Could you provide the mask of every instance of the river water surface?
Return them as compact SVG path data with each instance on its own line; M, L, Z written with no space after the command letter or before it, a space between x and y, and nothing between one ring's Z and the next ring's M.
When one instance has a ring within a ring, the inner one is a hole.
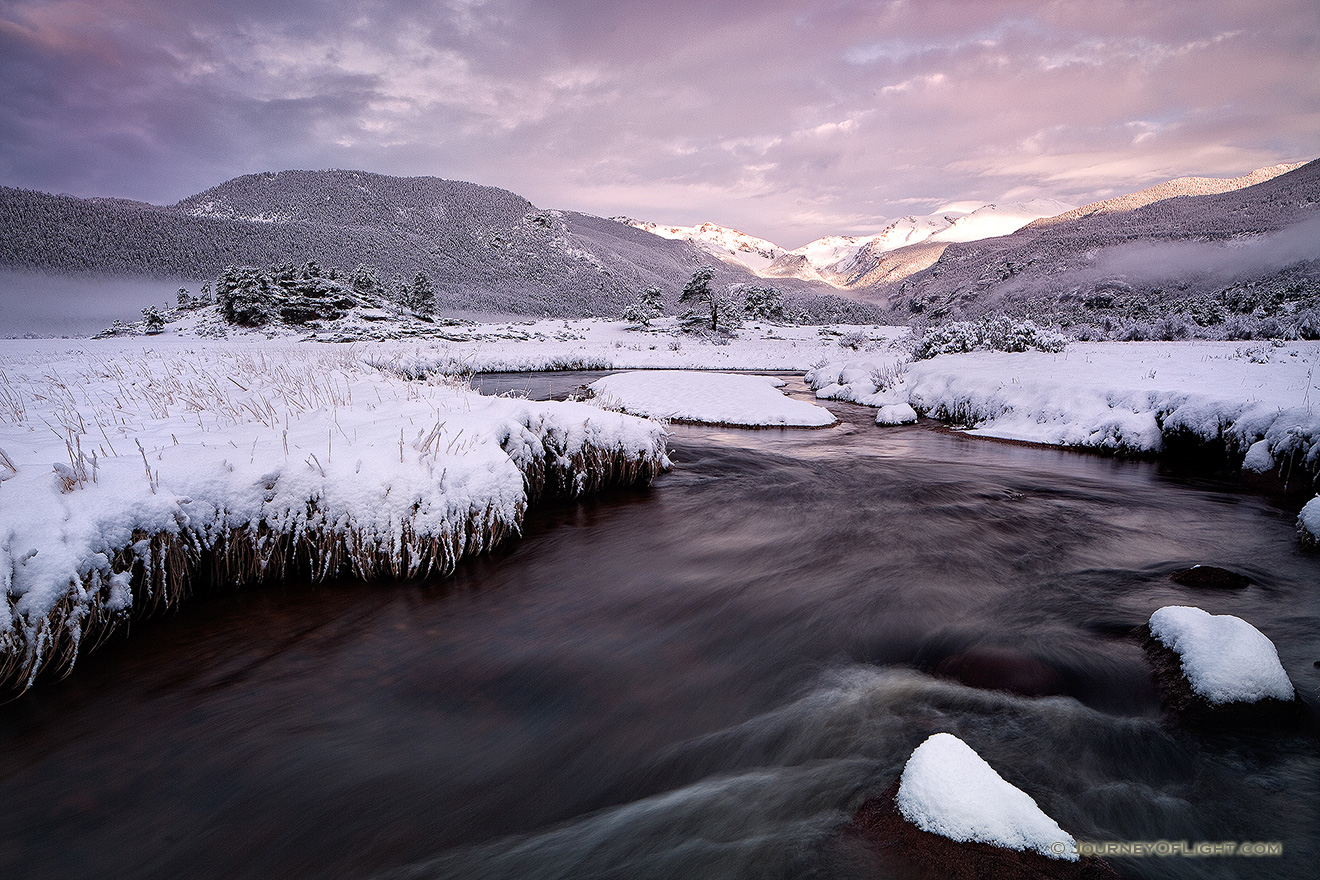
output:
M1313 730L1233 733L1188 729L1162 714L1147 661L1128 633L1163 604L1191 604L1244 617L1272 637L1314 720L1320 671L1320 556L1299 550L1293 529L1298 504L1142 463L967 438L930 426L876 428L871 410L831 403L843 420L835 429L750 431L673 426L673 469L649 487L532 511L522 538L436 582L299 584L201 597L83 658L74 674L0 707L0 876L7 878L584 878L854 877L855 866L839 852L840 831L861 802L892 784L912 749L935 731L954 732L1080 840L1280 841L1282 857L1112 859L1125 878L1310 877L1320 856L1320 751ZM1176 585L1167 573L1201 562L1250 576L1246 589L1213 592ZM517 387L562 395L583 379L561 376L482 378L486 390ZM1032 697L967 686L949 677L993 685L996 675Z

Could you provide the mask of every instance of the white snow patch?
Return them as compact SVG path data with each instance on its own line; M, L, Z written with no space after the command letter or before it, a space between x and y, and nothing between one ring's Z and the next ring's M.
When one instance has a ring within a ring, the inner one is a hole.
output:
M1320 494L1303 506L1299 514L1298 525L1303 532L1306 540L1313 544L1320 544Z
M890 426L916 423L918 417L916 412L910 405L903 403L880 406L877 412L876 425Z
M901 814L920 829L960 842L979 842L1019 851L1032 851L1059 860L1078 861L1075 840L1038 807L1034 799L1005 780L968 745L951 733L939 733L930 737L913 752L904 769L896 799Z
M1267 698L1290 700L1294 698L1294 688L1282 666L1273 643L1250 623L1230 615L1212 615L1200 608L1188 606L1165 606L1153 613L1149 622L1152 635L1163 644L1180 655L1184 674L1194 691L1216 705L1234 702L1254 702Z
M1268 441L1263 439L1256 442L1249 447L1244 457L1242 465L1243 470L1263 473L1272 469L1274 465L1273 457L1270 453Z
M754 427L777 426L821 427L834 424L836 420L828 410L813 404L788 398L776 389L784 382L773 377L685 371L639 371L605 377L589 385L601 401L617 404L627 412L657 418Z

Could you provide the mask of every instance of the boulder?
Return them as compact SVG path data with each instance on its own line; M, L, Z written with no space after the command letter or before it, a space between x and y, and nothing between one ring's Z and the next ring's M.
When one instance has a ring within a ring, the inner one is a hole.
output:
M970 687L989 690L1000 690L1024 696L1041 696L1066 694L1066 683L1064 677L1058 670L1039 660L1013 648L989 645L969 647L946 657L933 667L934 674L957 681Z
M1026 793L1008 783L959 738L943 733L934 735L914 751L900 779L883 794L863 802L845 831L845 839L855 849L855 862L872 876L907 880L1016 880L1020 878L1109 880L1118 877L1103 859L1076 854L1076 841L1047 816Z
M1250 585L1251 581L1248 577L1229 570L1213 566L1197 565L1190 568L1175 570L1168 576L1176 583L1187 587L1216 589L1239 589Z
M1229 615L1213 615L1193 606L1166 606L1153 613L1149 622L1135 632L1151 662L1167 708L1188 720L1207 723L1270 724L1300 720L1303 713L1301 701L1280 662L1272 641L1245 620Z

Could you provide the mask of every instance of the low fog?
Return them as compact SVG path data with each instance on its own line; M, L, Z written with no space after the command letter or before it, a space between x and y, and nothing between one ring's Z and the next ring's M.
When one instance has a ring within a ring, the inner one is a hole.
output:
M1221 242L1192 241L1126 244L1102 251L1087 274L1091 276L1120 277L1130 283L1137 284L1184 280L1211 280L1221 285L1265 276L1300 262L1320 259L1320 215L1288 227L1272 235Z
M129 321L140 320L143 307L154 305L158 308L175 305L178 287L184 286L196 295L200 285L199 281L86 276L63 276L0 270L0 337L45 336L86 336L103 330L115 320Z

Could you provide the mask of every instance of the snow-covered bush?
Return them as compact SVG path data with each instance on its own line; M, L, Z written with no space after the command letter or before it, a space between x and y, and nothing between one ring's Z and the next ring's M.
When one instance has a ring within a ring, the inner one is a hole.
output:
M786 322L791 321L782 293L777 287L753 284L739 286L737 293L741 295L743 312L749 318L771 321Z
M1304 546L1315 548L1320 548L1320 494L1308 502L1300 511L1297 523L1298 534Z
M909 361L891 361L873 369L870 374L877 391L886 391L900 384L909 366Z
M1066 347L1067 337L1056 331L1041 327L1029 320L1017 320L1000 316L971 321L951 323L927 329L924 334L914 340L912 347L913 359L927 359L942 354L957 353L985 349L1012 352L1023 352L1031 349L1048 352L1060 352Z
M870 346L872 339L861 331L853 331L841 336L838 340L839 347L848 348L854 350L861 350Z
M142 309L144 333L150 334L155 334L163 332L165 324L165 320L155 306L149 306Z
M640 300L626 307L623 313L623 319L633 325L643 327L649 326L651 320L662 316L664 312L661 289L655 285L650 285L643 291Z

